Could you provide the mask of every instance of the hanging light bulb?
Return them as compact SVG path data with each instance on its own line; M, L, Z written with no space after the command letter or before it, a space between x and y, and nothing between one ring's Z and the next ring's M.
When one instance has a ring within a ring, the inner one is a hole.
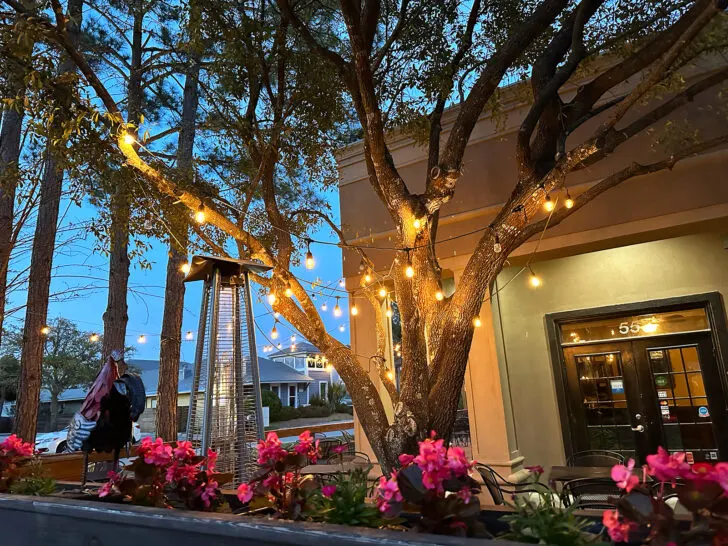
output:
M340 287L345 287L346 285L345 279L341 278L343 279L340 279L339 284Z
M296 349L296 345L294 342L292 345L291 343L290 349L291 351L295 351Z
M287 285L284 292L285 296L289 298L293 296L293 292L291 286L289 285L291 284Z
M282 343L278 343L277 345L277 349L280 350L282 349Z
M327 302L326 301L321 304L321 310L325 312L328 308Z
M92 333L89 337L89 341L93 343L99 341L99 335L96 333Z
M342 323L339 327L339 331L342 332L346 331L345 330L345 327Z
M387 291L385 287L384 286L380 287L380 288L378 293L380 298L385 298L387 295Z
M390 381L394 381L395 377L395 375L390 369L388 372L387 370L386 376Z
M205 207L203 203L200 203L200 204L195 214L195 220L198 224L202 224L205 222L206 216Z
M496 254L498 254L502 252L502 245L500 241L499 235L496 232L495 239L493 249Z
M535 288L540 287L542 283L541 279L537 276L531 268L529 265L530 274L529 281L530 285Z
M137 342L140 344L146 343L146 336L143 334L142 334L137 338Z
M477 316L473 319L473 323L474 327L478 328L481 327L482 323L482 322L479 316Z
M277 320L274 324L270 334L271 339L277 339L279 336L279 334L276 326L277 322Z
M407 258L407 262L405 270L405 273L406 277L411 278L414 276L414 269L411 262L410 254L410 250L406 248Z
M123 136L123 140L125 144L130 146L136 143L136 140L132 133L126 132L125 132Z
M553 211L555 207L555 203L554 202L551 198L550 194L547 191L544 202L544 207L547 212L551 212Z
M296 335L292 335L290 336L290 340L294 345L296 341Z
M49 334L51 330L49 326L48 325L44 325L41 329L40 331L42 335L47 335Z
M306 269L310 270L314 268L315 266L315 261L312 253L310 249L311 240L309 238L307 241L307 251L305 259L305 265Z
M193 340L194 336L192 331L188 331L185 336L185 339L189 341L192 340Z
M270 305L274 305L277 301L277 297L274 291L271 291L267 296L267 300L269 304Z
M187 261L186 261L182 263L180 267L180 271L185 274L187 274L190 272L191 266L189 262Z
M339 298L337 295L336 299L336 303L335 306L333 310L333 313L335 317L339 317L342 315L342 311L339 305Z
M444 299L444 295L442 291L440 290L438 290L435 294L435 298L437 301L441 301Z
M413 222L413 227L418 231L420 230L423 224L423 222L421 219L417 218L415 218Z
M569 209L573 208L574 204L574 201L570 195L568 189L566 191L565 208Z
M280 313L276 311L273 314L274 318L277 319L280 317Z
M388 317L392 317L392 311L391 307L387 307L386 312L385 310L385 315Z
M363 278L364 283L367 284L371 283L372 279L372 277L369 271L367 271Z
M350 312L353 317L354 316L358 315L358 309L355 303L351 305Z

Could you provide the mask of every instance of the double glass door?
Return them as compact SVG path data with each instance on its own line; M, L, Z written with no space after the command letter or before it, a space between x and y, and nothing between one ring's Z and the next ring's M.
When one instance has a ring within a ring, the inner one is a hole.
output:
M723 393L723 380L716 364L710 332L699 332L603 343L573 344L563 347L568 399L570 407L569 416L573 451L597 449L615 451L643 463L646 456L661 446L670 451L685 451L689 462L714 461L728 458L726 447L726 403Z

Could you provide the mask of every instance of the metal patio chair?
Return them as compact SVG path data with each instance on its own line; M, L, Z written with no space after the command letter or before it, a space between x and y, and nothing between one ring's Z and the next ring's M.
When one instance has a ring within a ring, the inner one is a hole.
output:
M516 496L525 496L530 503L535 498L539 498L543 494L552 494L547 486L538 482L530 482L516 483L508 481L490 466L482 463L476 463L475 468L480 475L486 488L490 494L495 505L504 505L506 500L510 500Z
M565 482L561 494L562 500L565 506L570 506L575 503L580 509L607 509L614 508L617 500L622 496L624 492L618 488L615 482L610 478L580 478Z

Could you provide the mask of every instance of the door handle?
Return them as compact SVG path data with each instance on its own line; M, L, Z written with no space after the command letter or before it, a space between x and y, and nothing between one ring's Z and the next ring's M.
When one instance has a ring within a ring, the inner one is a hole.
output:
M644 432L645 428L644 425L640 424L635 427L631 427L631 430L634 432L640 432L640 433Z

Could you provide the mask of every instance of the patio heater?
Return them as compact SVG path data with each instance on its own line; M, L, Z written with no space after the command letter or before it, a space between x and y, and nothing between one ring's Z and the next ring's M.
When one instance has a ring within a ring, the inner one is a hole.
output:
M264 437L259 370L256 348L249 273L262 273L272 268L256 262L227 259L207 256L194 256L185 282L204 281L187 425L187 438L199 453L206 454L209 447L218 453L217 470L232 473L235 485L245 481L257 470L257 440Z

